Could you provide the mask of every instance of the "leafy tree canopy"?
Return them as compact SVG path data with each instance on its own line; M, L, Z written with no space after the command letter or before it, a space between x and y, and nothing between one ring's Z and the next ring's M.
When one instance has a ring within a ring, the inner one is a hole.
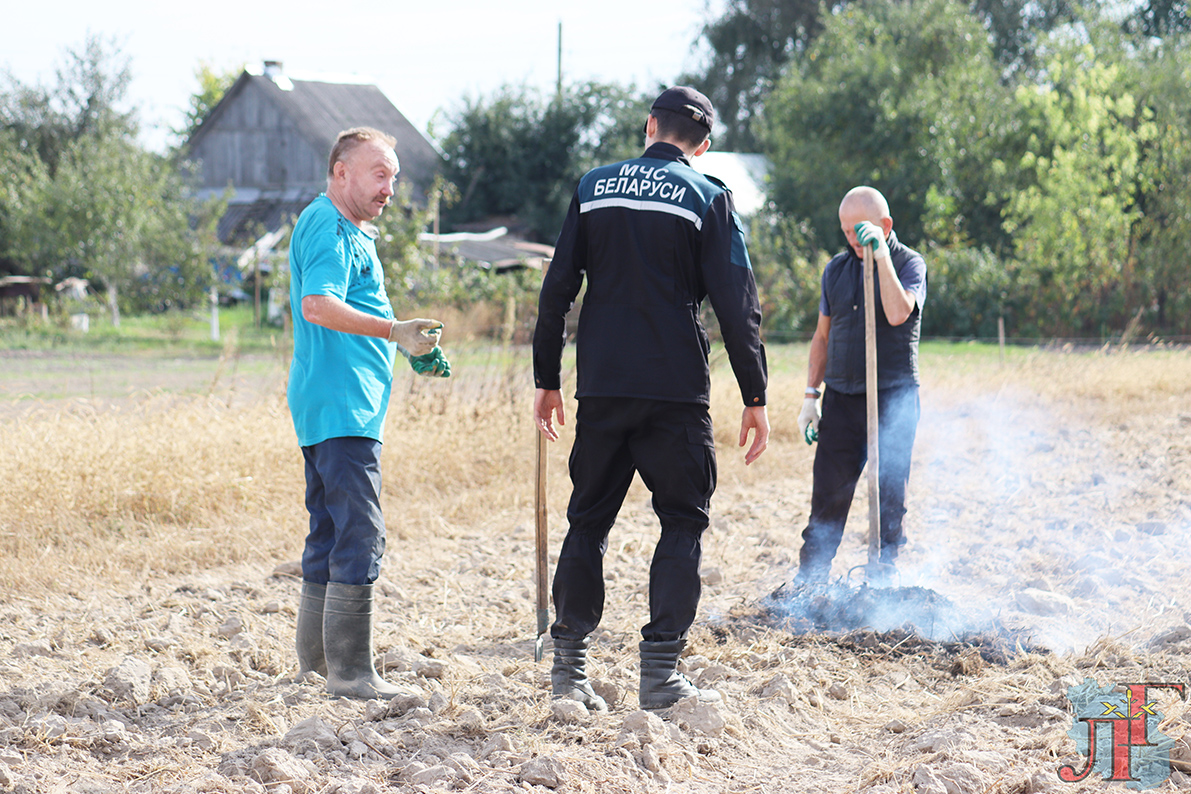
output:
M14 133L22 149L33 150L52 172L56 169L59 157L68 144L88 135L124 135L133 137L137 134L136 110L126 107L127 90L131 77L129 61L114 40L92 35L87 38L81 47L66 49L52 85L26 85L7 74L0 88L0 128Z
M80 48L66 50L52 87L24 85L9 75L0 90L0 255L17 271L60 278L69 275L85 276L106 288L113 318L117 323L121 306L137 310L193 302L212 275L204 253L211 241L219 204L201 205L191 198L187 174L165 157L145 150L136 140L137 111L124 109L129 78L129 61L112 42L91 35Z
M792 55L805 50L822 28L822 0L729 0L722 14L705 22L700 38L708 53L707 61L697 73L682 76L679 81L697 86L710 98L725 132L716 147L728 151L752 152L760 151L755 122L769 92ZM825 5L829 13L843 6L845 0L836 0Z
M1005 97L978 22L962 6L949 0L923 0L913 3L854 3L835 15L806 53L799 57L771 95L766 109L765 144L774 164L770 193L778 210L809 220L817 246L835 247L841 240L837 212L839 200L849 188L863 183L880 187L895 209L895 225L903 239L922 240L927 223L950 225L963 213L980 216L985 197L982 178L973 174L987 155L989 124L1002 113ZM961 219L952 236L986 236ZM992 237L1000 235L999 220L994 220Z
M465 100L461 108L447 118L450 131L439 141L446 156L445 175L459 190L459 200L446 216L449 223L459 224L499 216L513 216L541 241L552 242L561 226L574 186L581 174L599 162L623 159L640 153L642 141L641 129L652 98L613 84L585 83L566 88L561 95L545 96L528 88L507 86L489 97Z

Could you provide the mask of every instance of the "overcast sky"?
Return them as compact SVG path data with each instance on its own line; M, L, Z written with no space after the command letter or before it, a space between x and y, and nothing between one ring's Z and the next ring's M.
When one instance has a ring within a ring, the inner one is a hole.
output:
M564 81L596 79L652 87L698 65L699 57L691 48L709 11L721 9L723 0L601 0L591 3L520 0L453 0L365 4L232 2L164 3L159 0L114 0L106 3L60 0L56 2L7 3L0 26L0 66L24 82L50 82L64 47L79 47L89 32L114 38L131 61L133 79L129 96L140 108L146 144L163 148L171 128L179 126L190 95L197 89L195 70L204 60L220 71L267 59L283 61L285 71L349 75L377 84L414 124L423 130L438 110L456 106L464 95L485 95L507 82L551 89L556 76L558 22L562 22Z

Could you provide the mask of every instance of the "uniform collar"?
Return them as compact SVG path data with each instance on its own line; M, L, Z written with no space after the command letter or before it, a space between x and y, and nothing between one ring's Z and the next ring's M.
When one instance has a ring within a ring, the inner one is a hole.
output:
M669 143L663 142L656 142L646 150L641 157L645 158L676 161L688 166L690 166L690 161L679 147Z

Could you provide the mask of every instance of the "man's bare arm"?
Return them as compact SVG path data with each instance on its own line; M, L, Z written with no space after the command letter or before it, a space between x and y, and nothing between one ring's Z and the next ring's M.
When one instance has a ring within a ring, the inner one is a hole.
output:
M309 295L302 299L301 306L303 317L309 322L340 332L381 338L397 344L404 355L418 357L430 354L440 341L442 325L441 321L420 318L404 321L380 317L357 310L334 296L322 295Z
M302 298L301 307L303 317L309 322L340 332L388 339L393 324L393 320L365 313L354 308L338 298L328 295L308 295Z
M810 346L807 385L808 389L818 389L823 382L826 370L828 343L831 321L830 316L820 314L816 328Z
M880 285L881 301L883 310L888 321L892 326L898 326L906 322L914 310L915 304L915 299L912 293L905 289L898 278L890 257L877 259L876 270Z

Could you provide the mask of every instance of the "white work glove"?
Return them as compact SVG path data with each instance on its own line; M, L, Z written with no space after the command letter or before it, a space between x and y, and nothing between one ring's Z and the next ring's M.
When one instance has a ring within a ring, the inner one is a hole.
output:
M886 239L882 229L875 224L868 221L858 222L854 227L858 242L863 246L867 245L873 248L874 260L890 257L890 253Z
M402 354L408 359L426 355L432 352L438 344L443 326L441 321L429 319L413 319L405 321L394 320L389 332L388 341L395 343Z
M818 405L818 398L810 395L805 397L803 406L798 419L800 431L809 446L818 439L818 428L820 420L820 411Z

